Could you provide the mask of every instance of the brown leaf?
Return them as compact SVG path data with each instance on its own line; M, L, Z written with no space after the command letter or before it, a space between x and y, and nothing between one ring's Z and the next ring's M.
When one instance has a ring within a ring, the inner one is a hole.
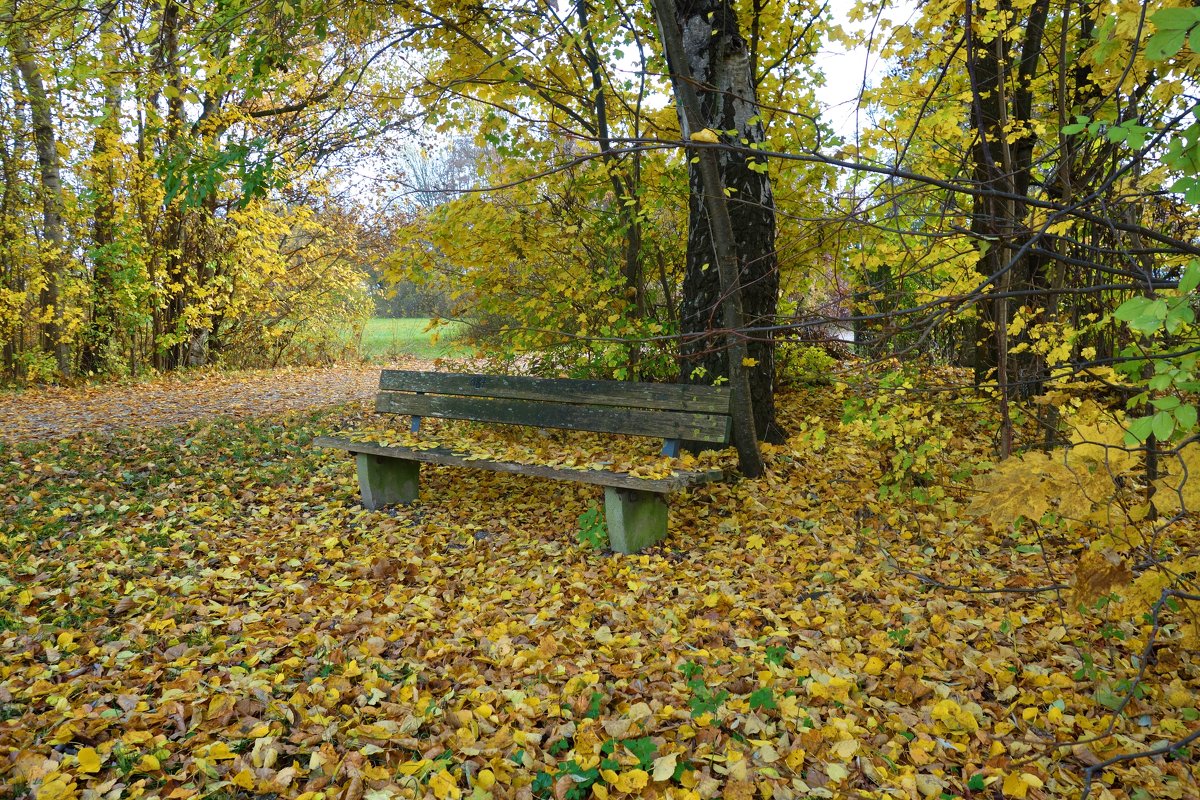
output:
M1126 585L1133 580L1133 576L1123 558L1113 550L1107 550L1102 553L1090 551L1084 553L1077 566L1074 578L1073 600L1076 605L1091 606L1102 597L1111 593L1113 589Z

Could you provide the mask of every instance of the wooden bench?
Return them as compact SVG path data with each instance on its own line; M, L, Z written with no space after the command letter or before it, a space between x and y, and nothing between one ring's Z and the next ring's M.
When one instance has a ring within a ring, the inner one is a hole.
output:
M417 433L425 416L522 426L576 430L662 438L664 455L678 456L681 440L726 446L731 434L730 389L723 387L536 378L383 370L376 405L377 412L412 415L411 432ZM314 445L345 450L355 455L363 506L375 509L391 504L415 502L419 493L419 468L422 463L479 468L604 486L608 537L614 551L633 553L662 539L667 533L667 495L676 490L724 478L722 470L676 473L664 478L644 478L616 471L582 470L481 459L442 448L420 449L333 437L317 437Z

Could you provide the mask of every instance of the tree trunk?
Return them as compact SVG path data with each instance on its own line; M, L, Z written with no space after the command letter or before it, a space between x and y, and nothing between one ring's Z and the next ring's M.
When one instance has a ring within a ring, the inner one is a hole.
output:
M81 344L81 367L84 372L99 373L105 369L105 350L117 333L114 284L114 277L118 267L116 248L116 202L117 184L114 160L120 137L120 84L115 55L119 43L107 14L101 23L100 42L103 55L104 117L97 127L93 144L91 186L95 199L93 234L93 264L91 316Z
M682 49L689 75L696 85L701 118L693 132L706 128L716 132L723 146L715 154L733 232L745 328L771 327L776 319L779 285L775 239L774 200L764 158L751 149L764 140L747 44L741 34L730 0L685 0L676 6L676 20L682 34ZM720 317L724 292L719 270L710 209L706 206L702 161L692 161L689 168L689 225L686 268L680 319L684 340L681 376L685 382L711 383L720 378L732 377L730 351L723 346ZM759 439L776 442L784 438L774 421L774 336L765 330L747 336L748 377L754 412L754 428Z
M8 46L24 84L30 111L39 170L43 220L45 282L40 298L41 308L49 317L42 329L42 347L54 355L59 373L68 378L71 372L70 351L62 330L63 311L60 299L60 282L64 272L67 253L63 215L63 194L60 159L50 103L39 66L35 59L30 41L15 20L15 3L10 3L0 14L0 25L9 29Z
M1042 358L1030 350L1010 356L1007 332L1018 304L1003 296L1011 292L1044 289L1044 263L1021 250L1031 234L1027 224L1027 198L1032 178L1032 158L1036 137L1032 132L1033 100L1031 85L1039 63L1050 0L1035 0L1032 7L1020 17L1024 24L1019 53L1015 55L1006 32L996 32L985 39L976 30L985 28L984 19L994 16L996 10L967 3L967 66L973 95L972 122L976 136L972 154L974 179L983 192L975 196L972 213L972 230L980 241L979 274L993 279L992 290L1001 296L980 306L976 333L975 382L984 382L993 371L1005 399L1030 396L1039 392L1047 370ZM1030 293L1023 295L1031 325L1044 320L1046 298ZM1011 2L1002 0L1000 11L1011 11Z
M165 288L166 294L155 329L168 340L169 344L156 343L156 366L161 370L174 370L185 365L189 347L189 340L183 328L189 290L186 272L186 211L184 201L185 186L181 186L175 196L167 201L163 216L161 244L165 261ZM179 50L180 7L177 0L166 0L162 13L160 50L163 73L169 90L167 94L166 135L163 150L170 170L177 170L176 179L186 182L185 161L183 86Z
M689 148L689 163L696 165L700 180L690 186L694 204L699 190L699 201L711 225L711 232L705 242L716 268L720 306L725 327L726 365L733 395L732 411L735 443L739 454L739 468L748 477L759 477L765 470L758 444L755 409L756 398L752 391L746 343L742 336L744 325L742 287L739 282L739 254L736 233L729 207L727 187L722 182L720 158L713 148ZM685 139L691 139L706 123L702 102L695 90L690 58L687 51L687 39L679 23L688 19L678 14L673 0L656 0L654 6L677 100L681 131ZM689 264L692 244L689 236Z
M632 171L622 170L619 156L613 149L609 129L607 102L600 59L591 28L587 0L576 0L576 13L583 39L583 51L591 82L592 102L596 135L607 170L625 237L624 258L622 270L627 300L632 302L637 319L644 319L647 315L646 295L641 240L639 183L640 179L639 156L634 153ZM640 346L632 342L629 346L629 379L636 380L639 376Z

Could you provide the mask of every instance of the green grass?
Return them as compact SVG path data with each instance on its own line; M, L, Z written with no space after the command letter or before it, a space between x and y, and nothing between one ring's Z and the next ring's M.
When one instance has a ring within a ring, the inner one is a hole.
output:
M363 331L360 348L363 357L370 360L385 360L393 357L406 355L424 359L429 359L466 356L470 349L454 340L463 327L458 322L436 329L437 342L432 341L436 332L427 330L429 320L425 318L372 318L367 323Z

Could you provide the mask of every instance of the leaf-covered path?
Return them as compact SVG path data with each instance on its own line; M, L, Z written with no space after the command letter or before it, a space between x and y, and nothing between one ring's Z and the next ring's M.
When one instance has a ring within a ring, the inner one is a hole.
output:
M371 397L378 387L379 366L362 364L342 364L323 368L297 368L226 373L212 372L164 376L150 381L76 388L43 387L22 392L0 392L0 439L12 442L47 439L86 433L109 433L127 428L159 428L214 417L244 418L316 407L338 405ZM418 368L412 360L404 368Z
M841 421L858 390L824 387L781 397L781 418L792 437L786 446L766 448L771 472L762 480L703 487L674 499L669 538L645 554L624 557L580 545L578 518L598 497L595 488L464 469L429 469L418 505L373 512L360 507L351 459L308 446L313 435L366 425L364 406L192 423L0 445L0 795L39 799L303 797L307 800L418 798L927 798L1078 797L1084 769L1105 758L1176 740L1195 723L1200 670L1174 621L1119 719L1112 716L1137 674L1148 627L1115 604L1080 615L1060 593L1028 590L1070 580L1080 542L1050 532L997 530L965 513L971 467L988 453L988 421L970 404L918 415L933 480L916 493L945 492L936 503L879 492L906 433L884 441L862 426ZM1194 763L1188 757L1122 762L1103 772L1095 797L1197 797ZM490 436L489 448L541 447L548 458L580 446L556 433L527 443L469 427L442 431L441 437ZM654 459L654 444L613 443L612 460Z

